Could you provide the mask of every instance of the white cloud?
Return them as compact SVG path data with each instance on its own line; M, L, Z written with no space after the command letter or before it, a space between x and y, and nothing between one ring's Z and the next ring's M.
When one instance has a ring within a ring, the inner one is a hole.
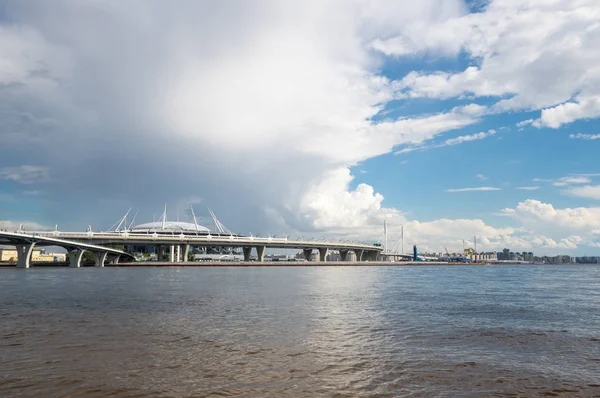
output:
M453 192L451 193L460 192L481 191L498 191L502 190L500 188L490 187L474 187L472 188L468 188L450 189L446 189L445 192Z
M487 177L485 175L481 174L478 174L474 177L479 178L477 179L484 181L482 180L487 180Z
M487 132L482 132L471 135L460 136L458 137L446 140L441 146L447 146L460 144L466 142L474 141L484 139L497 133L495 130L490 130Z
M540 187L538 186L523 186L519 187L516 187L516 189L523 190L531 191L540 189Z
M435 148L439 148L449 146L458 145L466 142L470 142L484 139L491 136L495 135L497 131L491 129L486 132L482 132L470 135L459 136L454 138L448 139L439 144L435 145L424 145L420 142L415 146L409 146L400 150L396 151L395 154L398 155L415 151L421 151L430 149Z
M556 209L550 204L531 199L528 199L519 203L515 209L507 208L503 210L504 213L517 219L526 225L531 226L536 224L539 229L540 223L557 227L575 229L586 231L591 228L596 228L600 227L600 207L582 208L574 208Z
M560 178L554 182L553 183L554 186L558 186L560 187L575 184L584 184L589 183L591 182L590 178L586 177L578 176L566 176L568 177L564 177Z
M5 230L11 232L19 230L22 226L24 230L29 231L44 231L51 230L54 228L31 221L18 221L4 220L0 220L0 229Z
M41 183L49 181L49 170L45 167L26 165L21 165L23 166L7 167L0 169L0 179L17 182L17 183L26 184Z
M404 56L433 53L440 48L445 49L438 53L455 55L463 50L472 56L474 62L462 72L452 73L441 71L426 73L414 71L406 75L399 86L404 96L413 97L448 98L473 95L477 97L493 96L501 99L491 108L496 112L511 110L543 110L538 120L520 122L519 128L531 123L538 127L547 126L555 128L578 119L599 117L600 113L600 57L595 50L600 44L600 8L595 0L583 0L575 2L568 0L541 1L491 0L482 12L443 20L433 25L424 26L417 22L404 25L399 34L376 44L375 48L386 54Z
M517 127L521 129L528 125L532 124L535 120L536 119L529 119L517 123L516 126Z
M536 246L544 248L559 249L566 249L568 250L577 248L579 244L583 242L584 238L576 235L573 235L566 238L560 239L559 241L543 236L537 236L532 239L532 243Z
M454 109L464 114L465 114L477 117L477 116L481 116L485 115L489 111L487 106L480 105L478 104L472 103L467 105L455 108Z
M396 155L399 155L412 152L417 151L425 150L431 148L430 146L410 146L412 147L407 147L395 152Z
M571 101L558 105L554 107L542 110L541 117L532 124L537 127L542 127L546 126L552 128L558 128L564 124L570 123L576 120L582 119L597 118L600 114L600 97L594 96L590 96L586 97L578 96L576 101Z
M600 139L600 134L585 134L579 133L577 134L570 134L569 137L571 139L592 140Z
M551 183L555 186L560 187L579 184L586 184L591 182L591 177L597 176L597 174L572 174L567 176L556 179L546 179L534 178L532 182L546 182Z
M227 2L209 6L192 2L174 6L133 0L117 8L104 2L84 3L60 2L47 11L32 3L15 2L7 6L12 20L0 24L0 81L12 87L0 95L0 118L12 158L42 158L61 182L48 191L77 192L76 198L89 206L109 196L124 198L136 207L156 208L156 186L143 176L151 175L162 184L160 201L175 201L201 192L206 203L240 212L230 216L242 227L269 228L272 217L277 228L283 218L290 228L307 228L322 224L295 216L312 197L311 187L324 183L335 173L372 157L388 153L397 145L416 145L444 133L475 123L486 107L474 104L434 114L404 115L379 121L373 120L398 94L393 82L380 74L381 59L373 53L370 42L396 34L402 23L419 20L426 25L465 14L467 10L461 0L428 0L408 5L391 1L351 2L334 0L312 3L270 2L232 5ZM56 206L48 216L83 219L73 214L99 218L121 210L105 206L90 212L85 206ZM358 212L363 211L358 200L346 203ZM67 19L75 21L67 27L58 21ZM313 201L311 206L326 205L326 201ZM352 194L343 190L336 195Z
M398 219L401 215L397 210L382 208L383 195L375 192L372 186L365 184L359 184L355 190L349 190L350 183L353 179L348 168L341 168L331 172L320 182L311 187L302 200L300 212L301 217L309 219L315 229L322 230L358 228L371 224L379 225L386 219Z
M593 186L587 185L586 186L570 187L562 191L566 195L583 198L600 200L600 185Z
M553 249L554 254L561 250L574 250L581 246L594 247L597 242L597 237L594 233L600 226L600 207L584 207L559 209L548 203L544 203L537 200L529 199L519 203L515 208L509 208L502 210L505 214L515 219L522 225L525 232L524 238L531 243L533 247Z

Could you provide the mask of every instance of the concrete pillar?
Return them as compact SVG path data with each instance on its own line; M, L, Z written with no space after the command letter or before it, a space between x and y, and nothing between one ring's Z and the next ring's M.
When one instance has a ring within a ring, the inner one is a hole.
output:
M118 264L119 260L121 255L119 254L108 254L108 263L111 264Z
M75 249L77 250L70 251L69 254L70 263L69 267L81 267L81 261L85 250Z
M184 262L188 262L188 259L190 251L190 245L188 244L182 246L182 261Z
M326 261L326 257L328 252L328 248L319 248L319 252L320 258L319 260L322 262L324 262Z
M250 261L251 253L251 247L243 247L244 262L245 261Z
M341 250L339 251L340 255L340 260L344 262L347 261L348 250Z
M175 247L176 246L172 245L170 247L170 257L169 261L172 262L176 262L175 255Z
M95 255L95 267L104 267L104 264L106 260L108 253L106 252L96 252Z
M312 253L312 249L303 249L304 258L308 261L311 261Z
M363 260L372 262L377 261L378 257L378 252L376 251L365 251L363 254Z
M164 261L164 246L160 245L157 245L156 248L157 257L157 261Z
M364 261L363 257L364 251L365 250L359 249L355 249L354 251L356 255L356 261L359 262Z
M30 266L31 256L35 242L27 244L19 244L15 245L17 252L18 257L17 268L29 268Z
M257 261L262 262L264 261L264 256L265 246L258 246L256 247L257 255Z

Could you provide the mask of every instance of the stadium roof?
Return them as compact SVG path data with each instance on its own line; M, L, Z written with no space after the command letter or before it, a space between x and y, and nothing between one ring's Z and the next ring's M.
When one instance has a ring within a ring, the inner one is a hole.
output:
M178 232L176 233L185 232L201 232L206 233L210 232L210 229L198 224L197 227L193 223L174 221L165 221L164 224L161 220L157 222L153 222L137 225L131 228L131 231L136 232Z

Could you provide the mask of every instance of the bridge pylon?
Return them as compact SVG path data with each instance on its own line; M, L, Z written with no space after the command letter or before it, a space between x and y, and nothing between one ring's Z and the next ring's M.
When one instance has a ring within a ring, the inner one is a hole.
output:
M69 266L77 268L81 267L81 261L85 250L77 249L69 252Z
M34 245L35 247L35 242L25 244L17 244L15 245L17 252L18 259L17 266L19 268L29 268L30 266L31 257L33 250Z

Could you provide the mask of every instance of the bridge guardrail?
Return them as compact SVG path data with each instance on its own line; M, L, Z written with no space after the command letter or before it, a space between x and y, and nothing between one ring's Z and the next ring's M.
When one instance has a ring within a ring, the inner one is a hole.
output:
M50 237L55 238L91 240L92 239L101 239L125 241L132 240L153 241L157 240L168 241L181 241L183 240L191 242L221 242L225 244L229 242L247 243L249 245L260 243L270 244L282 244L285 246L302 246L313 247L317 246L364 249L375 250L381 250L381 248L373 245L345 242L310 241L290 240L288 238L262 237L243 237L237 236L189 235L175 234L171 235L161 234L148 234L97 232L64 232L54 231L52 232L35 232L39 236Z

